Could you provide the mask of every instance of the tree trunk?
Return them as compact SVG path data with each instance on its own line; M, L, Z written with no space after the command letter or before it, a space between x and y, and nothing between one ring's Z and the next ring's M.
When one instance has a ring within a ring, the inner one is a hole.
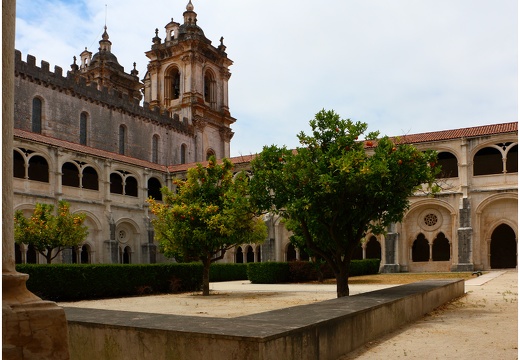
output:
M341 264L340 267L340 271L335 273L337 285L337 296L338 298L346 296L350 296L349 295L348 276L349 274L348 270L350 263L346 264Z
M43 254L46 259L47 264L51 264L53 258L52 255L52 249L47 249L46 253Z
M209 278L211 261L210 256L202 261L203 263L203 296L209 296Z

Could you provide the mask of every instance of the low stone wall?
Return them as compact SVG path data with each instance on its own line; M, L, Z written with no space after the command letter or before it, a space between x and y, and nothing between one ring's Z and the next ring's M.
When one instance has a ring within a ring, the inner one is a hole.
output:
M250 359L266 360L271 359L296 359L301 360L334 359L409 322L414 321L441 305L464 294L464 280L428 280L338 299L229 319L156 314L75 308L65 308L68 323L71 359L154 359L187 359L191 360Z

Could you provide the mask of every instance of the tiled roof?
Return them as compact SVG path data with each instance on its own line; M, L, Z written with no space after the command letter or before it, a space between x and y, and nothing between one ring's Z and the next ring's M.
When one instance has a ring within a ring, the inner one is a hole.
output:
M154 163L115 153L94 148L63 140L54 138L39 134L18 129L14 129L14 137L17 138L33 141L65 149L76 152L109 159L120 162L161 171L166 171L166 166L161 165Z
M194 163L165 166L150 162L82 145L18 129L14 129L14 136L19 138L38 142L58 147L77 152L110 159L121 162L161 171L178 172L183 172L194 166ZM507 133L518 132L518 122L505 123L457 129L405 135L393 138L399 138L400 143L419 143L440 141L458 138L467 138ZM250 155L243 155L230 158L230 161L234 164L249 163L256 155L252 154ZM208 163L202 162L202 166Z
M408 143L416 143L440 141L458 138L467 138L506 133L518 131L518 122L509 122L511 123L506 123L464 128L423 133L404 135L399 136L401 142Z

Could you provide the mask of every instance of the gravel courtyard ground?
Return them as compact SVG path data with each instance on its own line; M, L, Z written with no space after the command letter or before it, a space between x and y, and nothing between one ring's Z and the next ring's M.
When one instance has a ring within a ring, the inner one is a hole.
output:
M444 274L387 274L353 278L349 280L351 295L429 278L450 277L466 277L466 295L434 311L418 321L403 327L342 357L341 360L358 359L505 359L518 359L518 276L516 270L490 272L479 277L452 273ZM336 298L336 284L281 284L271 285L251 284L247 281L211 283L211 296L204 297L197 293L173 294L64 303L58 305L101 309L229 318L294 306Z

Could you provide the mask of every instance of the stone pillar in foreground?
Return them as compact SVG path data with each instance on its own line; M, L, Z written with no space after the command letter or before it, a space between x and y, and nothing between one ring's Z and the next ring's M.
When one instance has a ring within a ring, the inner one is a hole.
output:
M54 302L44 301L27 290L26 285L28 275L16 272L14 259L13 206L13 166L12 162L13 146L14 100L14 54L15 14L16 2L12 0L2 1L2 180L2 346L2 360L16 359L53 360L69 359L68 342L68 330L64 310L57 306Z

